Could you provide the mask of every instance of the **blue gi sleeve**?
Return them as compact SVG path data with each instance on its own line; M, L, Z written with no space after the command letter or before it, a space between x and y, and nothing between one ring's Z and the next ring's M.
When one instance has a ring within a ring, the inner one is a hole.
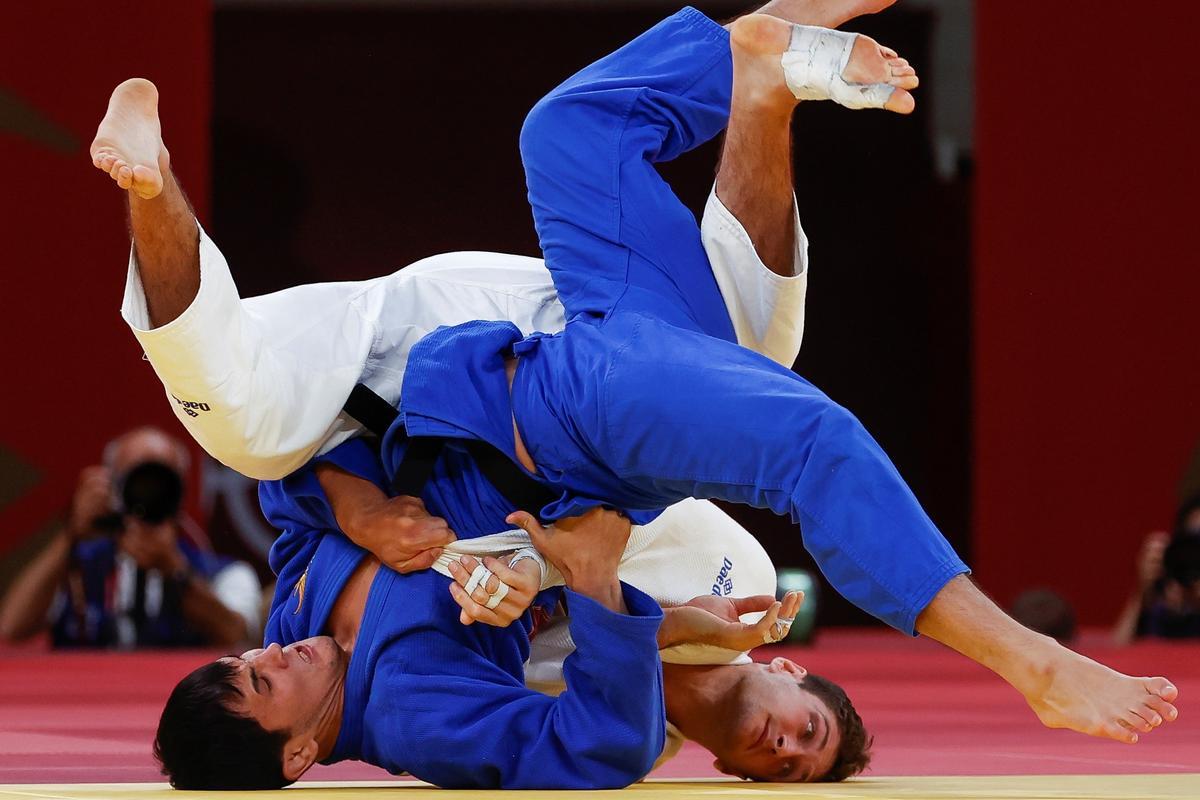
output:
M560 789L622 788L646 776L661 752L665 737L665 712L656 634L663 615L656 602L635 588L623 586L629 615L616 614L580 594L567 591L576 650L563 664L567 690L555 699L528 689L512 675L473 652L460 650L451 663L432 645L417 659L410 650L402 661L392 660L377 668L364 722L363 759L394 772L405 771L445 788Z

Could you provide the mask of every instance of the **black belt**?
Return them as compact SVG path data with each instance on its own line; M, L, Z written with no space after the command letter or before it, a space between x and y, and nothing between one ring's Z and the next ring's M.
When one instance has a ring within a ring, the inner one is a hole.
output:
M557 499L557 495L531 477L501 451L483 441L454 439L465 447L485 477L516 510L524 510L540 518L542 508ZM402 432L409 445L393 479L392 488L397 495L420 497L445 444L450 440L444 437L411 437ZM399 415L396 408L363 384L356 384L343 407L344 412L382 439Z

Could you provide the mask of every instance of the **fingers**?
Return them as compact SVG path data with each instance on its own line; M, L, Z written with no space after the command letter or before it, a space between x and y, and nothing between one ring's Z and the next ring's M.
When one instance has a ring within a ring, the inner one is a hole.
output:
M775 637L777 632L775 628L779 618L779 613L782 606L781 602L775 601L770 607L761 619L753 626L753 630L760 636L763 642L769 644L779 640L780 637Z
M783 596L783 606L779 611L779 618L782 620L794 620L800 611L800 607L804 602L804 592L790 591ZM792 625L789 621L788 625Z
M506 627L511 623L511 619L505 619L498 615L496 611L488 609L484 605L477 602L460 586L456 583L451 583L449 587L452 597L461 608L460 617L460 622L465 625L469 625L476 621L499 627Z
M483 563L491 571L502 581L515 590L522 589L535 592L540 586L540 577L511 568L504 560L491 557L485 557ZM536 562L529 560L536 571L537 566Z
M389 566L397 572L403 574L431 568L444 551L441 547L434 547L423 551L410 558L396 562L389 562Z
M747 597L734 597L728 598L732 605L735 611L739 616L743 614L754 612L764 611L770 608L776 601L775 597L771 595L756 595Z

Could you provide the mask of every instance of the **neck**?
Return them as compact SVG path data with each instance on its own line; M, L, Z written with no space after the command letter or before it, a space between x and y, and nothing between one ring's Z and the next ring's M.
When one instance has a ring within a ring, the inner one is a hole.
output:
M331 696L327 708L323 709L315 738L318 744L317 762L324 761L332 754L340 732L343 714L345 690L345 664L344 662L342 674Z
M667 718L688 738L705 746L715 733L711 720L718 717L721 707L727 704L733 696L732 692L741 674L739 670L709 665L685 665L663 663L664 695Z
M343 586L326 623L326 629L337 645L340 653L339 676L329 695L329 700L320 713L315 738L319 746L317 761L323 760L331 755L340 732L343 716L346 675L356 641L370 588L381 563L371 555L365 556Z

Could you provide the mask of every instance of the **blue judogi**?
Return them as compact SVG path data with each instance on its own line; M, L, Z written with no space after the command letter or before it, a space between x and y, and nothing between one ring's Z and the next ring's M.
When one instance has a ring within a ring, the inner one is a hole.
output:
M665 736L665 713L655 635L663 615L654 601L633 587L624 586L629 615L614 614L583 595L564 590L577 650L563 665L568 691L555 699L525 688L523 666L529 655L530 615L505 628L459 623L459 608L448 591L449 579L431 570L403 575L381 566L371 586L346 677L342 726L328 763L354 758L451 788L613 788L626 786L647 774L662 749ZM279 577L264 640L285 645L324 633L328 617L344 585L366 553L341 535L311 467L284 480L260 484L260 500L270 521L283 532L271 550L271 565ZM327 459L382 486L384 477L377 455L360 440L349 442L331 453Z
M510 322L477 322L436 331L412 348L401 395L399 421L409 434L482 439L512 456L511 413L544 483L562 495L540 512L547 520L575 514L601 503L619 508L640 522L685 497L722 499L771 509L800 523L804 543L834 587L855 604L902 631L913 632L917 615L949 579L968 570L920 506L888 458L855 417L801 377L738 345L703 249L695 219L658 175L655 167L715 137L727 124L733 80L727 31L693 9L685 9L560 85L531 110L520 139L536 230L569 321L561 334L523 337ZM521 357L510 397L504 376L503 359L512 353ZM383 455L390 472L403 446L386 447Z

